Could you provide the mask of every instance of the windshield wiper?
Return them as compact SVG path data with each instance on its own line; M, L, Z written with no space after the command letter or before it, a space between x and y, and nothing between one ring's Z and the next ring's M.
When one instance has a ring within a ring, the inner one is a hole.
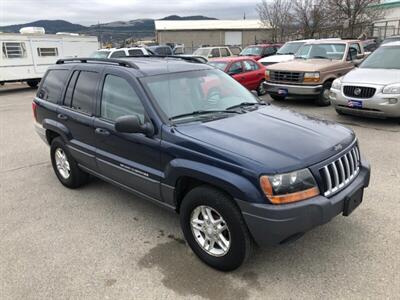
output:
M188 113L177 115L169 118L169 120L173 120L186 117L203 115L207 114L224 113L235 113L239 114L240 113L235 111L221 110L197 110L199 111L195 111Z
M227 108L227 110L231 110L237 108L245 107L247 106L262 105L266 105L265 103L259 102L243 102L241 103Z

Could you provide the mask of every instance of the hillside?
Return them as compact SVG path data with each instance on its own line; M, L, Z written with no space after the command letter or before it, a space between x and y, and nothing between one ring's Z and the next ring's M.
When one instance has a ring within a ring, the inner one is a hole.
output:
M19 32L20 28L27 27L42 27L46 29L46 33L67 32L79 32L83 31L87 29L87 27L78 24L74 24L63 20L39 20L33 22L22 24L11 25L5 26L0 27L0 31L5 32Z

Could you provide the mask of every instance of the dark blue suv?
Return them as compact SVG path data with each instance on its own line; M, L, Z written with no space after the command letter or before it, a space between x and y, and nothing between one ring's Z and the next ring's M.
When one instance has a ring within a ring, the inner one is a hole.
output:
M179 214L183 233L192 250L208 265L221 270L232 270L240 266L248 256L254 242L259 245L281 244L295 239L314 227L326 223L338 214L349 215L362 201L364 188L368 186L370 173L369 165L361 156L355 134L350 130L337 124L312 118L262 102L228 75L207 65L176 58L144 57L113 60L79 59L61 60L49 68L32 103L37 132L50 146L51 161L56 175L63 185L70 188L80 187L88 181L89 174L98 177Z

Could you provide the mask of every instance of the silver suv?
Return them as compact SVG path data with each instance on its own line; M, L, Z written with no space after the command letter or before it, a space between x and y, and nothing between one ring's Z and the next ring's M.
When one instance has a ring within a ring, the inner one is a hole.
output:
M334 81L331 88L330 98L335 107L336 111L340 114L349 114L383 118L389 117L400 118L400 42L394 42L383 45L373 53L357 68L353 70L346 75Z

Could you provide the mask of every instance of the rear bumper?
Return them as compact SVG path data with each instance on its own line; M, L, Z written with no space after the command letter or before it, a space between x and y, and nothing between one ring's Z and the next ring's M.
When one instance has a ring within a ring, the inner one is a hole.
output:
M363 161L360 173L354 181L346 188L339 193L329 198L320 195L311 199L291 204L281 205L277 205L254 203L238 200L237 202L241 209L246 223L256 243L261 246L279 244L295 236L302 234L315 227L326 223L336 216L343 212L345 199L356 191L369 185L370 173L370 168L368 163Z
M321 92L324 86L320 85L311 86L303 85L298 85L282 84L274 83L266 81L265 83L265 87L268 93L276 95L281 95L279 91L286 90L287 92L287 96L293 96L291 97L300 96L318 96Z
M36 122L35 123L34 125L35 129L36 132L42 140L48 145L49 144L46 136L46 132L45 128L42 127L42 125Z
M345 113L354 115L371 117L380 118L395 117L400 117L400 95L396 94L392 95L388 94L383 94L379 92L374 95L371 99L359 99L347 97L344 96L342 90L331 89L330 98L336 109ZM362 108L353 108L348 106L348 100L354 100L362 102ZM393 100L397 100L397 103L392 104L388 101Z

